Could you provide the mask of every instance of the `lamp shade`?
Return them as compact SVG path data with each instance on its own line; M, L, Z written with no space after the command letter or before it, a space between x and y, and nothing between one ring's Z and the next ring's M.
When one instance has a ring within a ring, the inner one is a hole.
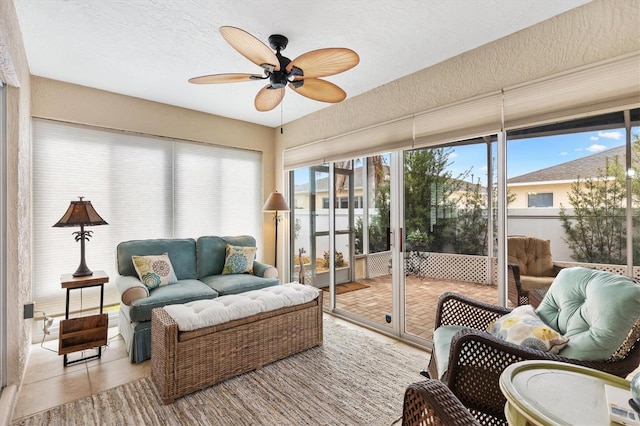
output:
M79 201L71 201L67 210L62 217L53 227L65 227L78 226L82 225L86 226L107 225L108 223L100 217L93 207L90 201L84 201L82 196Z
M288 205L283 195L276 191L271 193L265 203L263 207L263 211L289 211Z

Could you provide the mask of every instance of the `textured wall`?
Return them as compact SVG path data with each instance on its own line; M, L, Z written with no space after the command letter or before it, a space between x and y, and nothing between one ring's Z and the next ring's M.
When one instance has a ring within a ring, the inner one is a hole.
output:
M16 16L12 1L0 1L0 50L2 66L0 72L9 72L1 77L7 80L7 209L7 245L8 257L6 267L7 276L7 385L19 384L23 375L29 350L31 321L23 320L23 304L31 300L31 267L30 244L31 237L30 220L30 130L29 120L30 108L30 90L29 71Z
M497 90L513 85L624 54L640 50L640 2L636 0L595 0L590 3L426 69L420 71L285 125L283 135L276 133L278 147L282 149L326 138ZM424 52L416 45L416 54L427 54L433 46L425 46ZM281 168L280 162L275 169Z

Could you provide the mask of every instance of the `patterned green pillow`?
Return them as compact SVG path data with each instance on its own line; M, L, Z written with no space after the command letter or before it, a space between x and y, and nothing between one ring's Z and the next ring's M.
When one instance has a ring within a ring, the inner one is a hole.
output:
M509 313L499 318L494 322L488 325L487 331L493 335L501 339L511 343L556 354L567 345L570 339L562 335L547 325L540 319L531 305L523 305L514 309Z
M226 253L225 264L222 273L223 275L230 274L239 274L246 273L253 274L253 264L257 247L234 246L227 244L226 249Z
M161 255L137 256L132 256L133 264L141 282L147 287L151 289L161 286L172 284L178 281L167 252Z

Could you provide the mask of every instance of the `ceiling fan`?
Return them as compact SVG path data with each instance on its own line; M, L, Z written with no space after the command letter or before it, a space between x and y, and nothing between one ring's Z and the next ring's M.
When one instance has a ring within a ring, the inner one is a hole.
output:
M292 60L281 55L281 51L285 49L288 43L287 37L278 34L270 35L269 42L275 54L269 47L252 35L241 29L229 26L223 26L219 30L225 40L240 53L251 61L264 69L264 75L236 73L229 73L208 75L191 78L187 81L196 84L211 84L240 82L254 80L269 80L268 84L259 91L253 103L258 111L269 111L275 108L283 99L287 85L298 93L308 98L324 102L336 103L346 99L346 93L339 86L320 78L340 73L357 65L360 57L352 50L345 48L328 48L309 51Z

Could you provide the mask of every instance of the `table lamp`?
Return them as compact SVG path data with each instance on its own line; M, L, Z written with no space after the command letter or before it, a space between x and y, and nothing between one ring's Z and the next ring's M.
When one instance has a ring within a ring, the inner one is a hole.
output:
M73 232L76 241L80 241L81 245L81 258L79 267L73 274L74 277L90 276L94 273L87 267L85 259L85 241L91 237L92 231L85 231L83 227L88 226L106 225L109 224L100 217L93 207L90 201L84 201L82 195L79 201L71 201L70 205L65 213L62 217L53 227L63 227L80 226L80 231Z

